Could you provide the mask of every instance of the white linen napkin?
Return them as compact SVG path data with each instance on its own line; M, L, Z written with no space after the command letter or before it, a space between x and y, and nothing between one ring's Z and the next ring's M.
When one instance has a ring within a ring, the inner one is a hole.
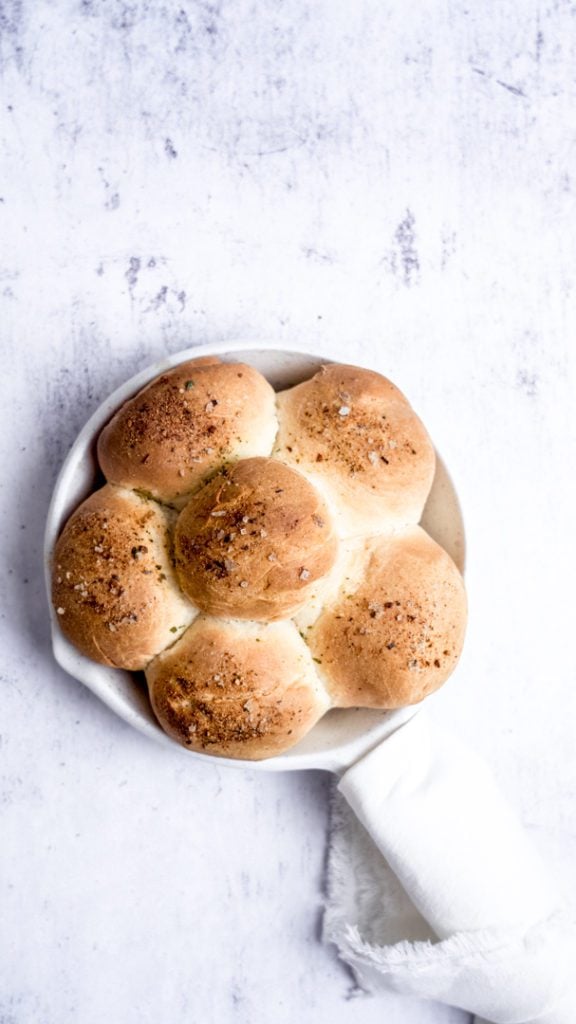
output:
M482 760L452 736L431 726L424 710L343 774L334 795L328 866L328 888L324 919L324 939L337 945L341 957L351 966L361 989L373 991L380 989L443 1002L477 1014L477 1024L576 1024L576 944L574 928L562 917L560 898L533 848Z

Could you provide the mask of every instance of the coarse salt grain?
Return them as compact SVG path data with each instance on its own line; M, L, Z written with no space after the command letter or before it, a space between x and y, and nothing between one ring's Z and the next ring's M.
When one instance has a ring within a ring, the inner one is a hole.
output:
M345 405L344 405L339 408L338 413L341 417L346 417L349 415L350 411L350 407Z
M65 613L65 609L62 607L58 607L57 610L57 614L60 615L64 615Z
M379 457L377 452L372 450L368 452L368 458L371 464L376 465L379 461Z
M241 582L240 580L239 586L244 589L248 587L248 581L244 580L242 580Z
M310 575L310 571L304 567L303 567L299 573L299 577L301 580L305 580L309 579Z

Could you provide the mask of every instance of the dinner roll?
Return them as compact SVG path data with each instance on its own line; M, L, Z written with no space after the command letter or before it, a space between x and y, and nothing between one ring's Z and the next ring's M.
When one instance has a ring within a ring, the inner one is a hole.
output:
M254 368L241 363L223 363L212 357L213 361L203 359L188 361L162 374L121 407L102 431L98 441L98 458L104 474L109 482L136 489L179 508L203 479L230 459L270 453L277 428L274 391L264 377Z
M174 641L195 615L195 611L179 590L172 567L168 512L133 493L107 484L84 501L67 522L57 542L53 557L52 598L59 624L67 638L86 656L105 665L134 670L142 669L161 650Z
M343 707L356 706L392 709L419 702L443 683L455 667L462 647L466 622L466 599L462 578L448 554L419 527L411 527L400 533L380 537L368 545L360 581L343 587L336 601L326 608L305 637L318 663L321 675L336 705Z
M340 531L345 535L375 532L418 522L433 481L435 466L434 449L424 427L399 389L379 373L352 366L333 364L323 367L310 379L278 395L279 430L274 451L276 457L301 470L328 496Z
M302 474L272 458L253 458L239 461L221 472L196 492L179 516L175 536L176 567L182 589L199 608L212 614L244 619L270 620L289 616L310 598L318 581L329 572L336 558L337 544L330 515L322 496Z
M223 756L256 760L279 754L291 747L310 729L329 707L329 700L316 675L311 655L291 622L263 624L211 619L200 615L175 645L155 659L146 671L152 707L162 727L173 739L193 750Z

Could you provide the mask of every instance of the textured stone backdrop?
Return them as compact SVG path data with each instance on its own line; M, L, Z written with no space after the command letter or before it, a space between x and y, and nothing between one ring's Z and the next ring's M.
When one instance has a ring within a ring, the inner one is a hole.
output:
M0 1021L4 1024L132 1024L213 1022L236 1024L466 1024L466 1014L394 998L351 1000L350 977L318 937L329 779L323 775L265 776L214 768L156 746L125 726L51 662L42 574L42 530L55 475L80 425L114 386L161 354L210 339L313 345L339 358L369 360L403 387L428 425L459 486L467 527L471 623L465 658L434 712L484 753L560 879L576 914L576 788L574 655L574 278L576 263L576 5L565 0L465 3L461 0L221 0L172 3L159 0L0 0L0 338L2 349L2 657Z

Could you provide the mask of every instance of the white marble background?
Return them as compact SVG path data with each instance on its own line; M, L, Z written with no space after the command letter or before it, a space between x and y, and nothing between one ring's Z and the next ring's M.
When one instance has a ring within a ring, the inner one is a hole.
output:
M348 970L318 940L330 779L320 773L265 776L197 764L132 732L51 661L41 559L42 529L54 478L75 433L103 397L132 373L163 353L215 338L307 344L348 359L368 358L408 392L450 465L462 498L467 526L471 626L462 666L439 698L435 712L484 753L564 887L568 909L576 915L576 800L574 618L575 313L576 4L563 0L314 0L163 0L0 0L0 336L2 348L2 547L0 1024L189 1024L200 1021L227 1024L466 1024L466 1013L395 997L355 998Z

